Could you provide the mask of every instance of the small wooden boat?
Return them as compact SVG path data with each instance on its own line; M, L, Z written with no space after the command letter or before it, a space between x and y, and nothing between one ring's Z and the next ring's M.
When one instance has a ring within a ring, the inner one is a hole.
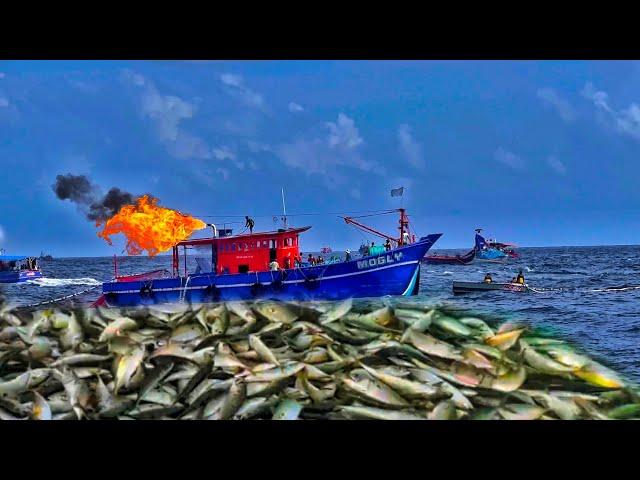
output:
M463 255L448 256L446 255L434 255L426 256L423 260L425 263L430 264L466 265L470 263L474 260L476 252L475 249L473 249L467 253Z
M485 282L467 282L453 281L453 293L457 294L487 291L505 291L522 293L528 290L528 286L525 284L509 283L499 283L493 282L489 283Z

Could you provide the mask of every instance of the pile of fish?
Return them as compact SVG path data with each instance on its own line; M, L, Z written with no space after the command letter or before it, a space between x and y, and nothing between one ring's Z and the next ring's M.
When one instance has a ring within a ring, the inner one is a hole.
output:
M351 302L291 303L264 301L201 305L153 306L131 309L91 309L23 311L0 306L0 419L209 419L377 419L382 420L477 419L533 420L538 419L617 419L640 418L640 394L608 368L579 353L563 341L540 336L526 326L507 323L498 327L490 321L412 304L380 304L366 309Z

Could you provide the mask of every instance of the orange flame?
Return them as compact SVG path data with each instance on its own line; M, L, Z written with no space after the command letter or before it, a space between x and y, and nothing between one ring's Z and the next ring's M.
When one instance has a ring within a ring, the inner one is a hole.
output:
M175 210L157 206L158 199L147 195L143 195L137 199L137 205L124 205L117 214L107 220L102 231L97 234L112 246L111 236L120 233L124 234L127 239L126 249L129 255L139 255L143 250L147 251L149 256L154 256L169 249L177 243L186 239L196 230L204 229L206 225L203 221L191 216L183 214ZM95 225L100 226L100 221Z

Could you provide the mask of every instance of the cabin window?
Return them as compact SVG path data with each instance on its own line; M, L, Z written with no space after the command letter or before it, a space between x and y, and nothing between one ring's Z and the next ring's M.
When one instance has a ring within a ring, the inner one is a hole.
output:
M236 249L236 244L234 243L232 244L231 245L231 251L235 251Z
M263 241L263 247L267 247L268 246L268 242L266 241L267 240Z
M244 264L238 266L238 273L248 273L249 271L249 265Z
M277 240L271 239L270 242L270 248L277 248Z
M248 246L245 242L243 245L243 249L244 251L248 251Z

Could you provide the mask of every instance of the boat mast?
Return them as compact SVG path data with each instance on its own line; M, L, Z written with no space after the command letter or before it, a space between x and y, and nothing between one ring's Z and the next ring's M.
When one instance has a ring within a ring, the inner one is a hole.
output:
M283 213L283 219L285 231L287 228L287 223L286 208L285 201L284 190L282 187L281 191L282 195Z

